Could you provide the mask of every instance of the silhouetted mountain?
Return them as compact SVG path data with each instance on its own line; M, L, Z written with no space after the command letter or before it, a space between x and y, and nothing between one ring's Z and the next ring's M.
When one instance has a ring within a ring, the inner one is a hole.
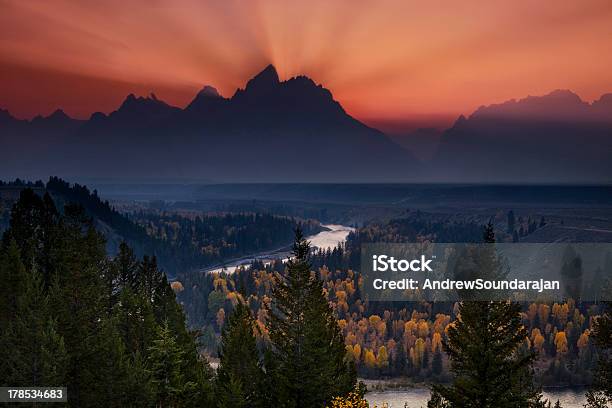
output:
M58 109L49 116L38 116L30 120L20 120L13 117L5 110L0 110L0 169L0 174L14 176L28 177L40 175L41 164L46 162L48 157L55 156L58 146L64 146L70 135L74 133L83 125L84 121L73 119L66 115L62 110Z
M184 110L170 106L153 95L145 98L129 95L117 110L107 115L96 113L77 130L66 135L65 142L58 145L55 154L42 157L35 166L41 176L50 173L73 177L84 177L163 180L174 179L234 181L358 181L396 181L414 177L417 166L415 159L392 142L383 134L350 117L334 99L329 91L306 77L298 77L282 82L271 64L250 80L244 89L238 89L230 99L224 98L212 87L204 87ZM45 131L40 131L40 137L45 137ZM25 176L8 172L10 176Z
M207 85L200 91L189 105L185 109L186 112L195 116L209 114L225 105L228 100L219 94L216 88Z
M460 117L453 126L443 134L438 152L431 166L434 179L450 181L469 181L586 182L612 182L612 99L608 94L592 104L586 103L570 91L558 90L547 95L527 98L479 108L468 118Z
M538 182L612 182L612 94L604 95L590 105L569 91L555 91L547 95L527 98L479 108L469 118L461 117L441 136L438 151L430 161L431 152L439 136L431 131L421 130L400 142L404 149L381 132L365 125L347 114L328 90L302 75L282 82L274 67L269 65L229 98L222 97L212 86L205 86L185 109L171 106L151 95L147 97L128 96L118 109L110 114L94 113L88 121L75 121L59 110L48 117L26 121L14 119L7 111L0 111L0 139L2 146L0 173L5 177L39 178L52 174L81 179L88 178L129 181L195 181L212 180L220 182L399 182L405 181ZM414 157L426 160L427 166Z
M142 128L152 125L158 124L173 114L181 111L181 109L176 107L171 106L157 98L152 92L149 97L137 97L133 94L128 95L117 110L107 115L98 112L93 114L89 121L81 132L82 134L87 132L105 130L105 128L113 128L120 131L125 129Z

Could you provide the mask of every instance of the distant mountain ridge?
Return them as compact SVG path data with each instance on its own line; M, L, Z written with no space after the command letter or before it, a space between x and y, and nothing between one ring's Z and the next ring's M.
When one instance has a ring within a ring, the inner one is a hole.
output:
M138 97L130 93L117 110L109 114L95 113L86 121L71 119L61 109L46 117L37 117L30 121L14 119L6 110L0 110L0 174L6 177L39 178L52 174L77 179L93 179L155 181L178 180L228 182L405 182L426 181L449 182L612 182L612 94L606 94L592 104L582 101L579 96L567 90L481 107L467 118L462 116L440 136L436 131L423 130L403 139L389 137L348 115L329 90L304 75L281 81L275 68L270 64L230 97L224 97L212 86L206 85L184 109L169 105L155 96Z
M381 132L365 125L348 115L327 89L302 76L280 81L275 68L270 64L230 98L224 98L211 86L204 87L184 110L171 106L152 95L148 97L128 96L118 109L108 115L97 113L63 134L62 140L40 151L29 151L37 159L24 166L9 160L0 165L0 171L8 176L37 177L54 174L70 177L95 177L161 180L168 179L211 179L219 181L302 181L403 180L406 174L414 174L418 168L417 160L390 140ZM3 144L18 140L31 129L32 122L23 121L21 128L0 115L1 127L11 130L0 135ZM34 136L40 140L47 138L45 131L36 131ZM21 147L21 153L30 149Z
M472 114L471 118L486 118L500 119L504 118L563 121L579 121L612 123L612 94L605 94L592 103L585 102L576 94L569 90L558 89L542 96L531 96L518 100L513 99L500 104L495 104L480 107Z
M566 90L558 90L543 96L531 97L479 108L468 118L461 116L452 127L443 133L437 153L429 165L429 174L434 178L444 178L448 181L509 182L524 181L528 182L603 183L612 183L612 94L607 94L591 104L582 101L578 95Z

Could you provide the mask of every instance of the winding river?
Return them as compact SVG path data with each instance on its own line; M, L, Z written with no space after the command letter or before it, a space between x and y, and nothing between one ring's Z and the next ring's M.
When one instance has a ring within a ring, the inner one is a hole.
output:
M208 273L216 273L224 271L227 273L233 273L238 268L242 266L246 267L256 260L266 263L276 259L281 259L286 260L290 255L290 248L287 246L277 249L243 257L226 262L225 264L203 269L199 272ZM321 249L330 249L345 241L348 235L354 228L347 226L336 224L322 224L325 230L305 238L310 242L312 246Z

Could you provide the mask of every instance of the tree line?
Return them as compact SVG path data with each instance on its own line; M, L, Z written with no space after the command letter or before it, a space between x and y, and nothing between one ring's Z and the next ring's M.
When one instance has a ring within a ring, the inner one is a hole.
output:
M113 259L106 255L104 239L80 205L67 204L59 211L48 192L42 197L26 187L12 208L9 227L3 235L0 247L0 277L3 281L0 303L0 383L4 386L67 386L68 406L217 407L303 407L324 406L335 397L347 395L356 387L356 371L346 356L343 337L332 310L324 295L321 280L313 274L308 260L310 248L300 231L296 237L293 260L289 262L286 273L279 277L269 307L268 344L260 348L255 340L256 328L250 309L241 300L229 316L221 337L220 362L215 374L198 349L198 333L187 330L183 309L176 301L174 293L154 257L137 258L127 244L121 244L119 252Z
M118 256L113 259L107 257L103 236L98 233L81 205L67 204L60 213L48 193L41 197L29 189L24 189L12 209L9 228L5 231L0 248L0 278L3 282L0 298L0 383L5 386L67 386L69 406L200 406L208 404L212 399L211 372L208 364L197 351L195 334L187 330L182 308L176 303L174 293L153 258L147 257L137 260L129 247L124 243Z

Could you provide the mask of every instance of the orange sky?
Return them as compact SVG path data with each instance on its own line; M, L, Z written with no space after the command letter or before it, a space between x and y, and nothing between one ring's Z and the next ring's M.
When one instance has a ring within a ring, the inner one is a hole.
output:
M303 73L326 86L351 114L370 123L437 124L473 110L480 105L500 102L510 98L541 94L560 88L573 90L588 101L612 90L612 4L610 0L502 1L478 0L447 1L325 0L293 1L284 0L196 1L157 0L66 1L0 1L0 105L20 117L47 114L59 106L72 116L87 117L92 111L113 111L130 91L141 95L154 91L159 98L183 107L204 84L211 84L227 96L268 63L274 63L283 79Z

